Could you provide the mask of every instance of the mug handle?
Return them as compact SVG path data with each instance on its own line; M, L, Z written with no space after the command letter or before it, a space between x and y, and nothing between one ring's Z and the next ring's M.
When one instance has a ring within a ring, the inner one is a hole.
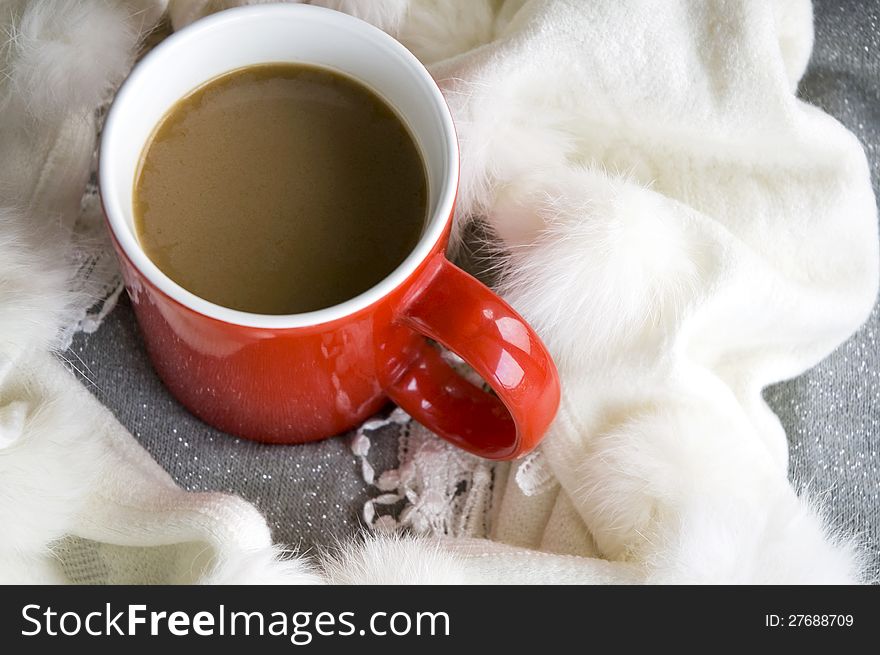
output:
M396 321L455 352L485 380L496 394L487 393L461 377L428 342L424 341L413 361L387 390L389 397L415 419L446 440L476 455L495 460L509 460L524 455L536 447L555 416L559 404L560 390L557 370L543 343L521 316L483 284L438 254L429 261L425 274L427 282L403 299Z

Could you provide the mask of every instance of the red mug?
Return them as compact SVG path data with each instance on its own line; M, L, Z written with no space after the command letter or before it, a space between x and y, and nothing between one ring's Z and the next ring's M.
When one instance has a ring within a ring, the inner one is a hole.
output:
M335 11L303 5L266 5L227 10L199 21L164 40L138 64L120 90L106 120L101 144L99 178L102 201L126 283L152 363L171 393L195 415L223 431L266 442L297 443L320 439L349 430L379 410L390 398L422 424L463 449L491 459L513 459L535 448L556 413L560 393L556 367L536 334L510 306L475 279L449 262L445 255L458 183L458 145L450 112L435 81L413 55L390 36L363 21ZM171 281L143 252L133 228L132 193L140 154L155 125L176 101L207 80L239 67L266 62L302 62L337 70L365 83L393 106L410 128L424 159L429 182L429 218L421 238L404 262L385 279L360 295L327 309L291 315L260 315L233 310L204 300ZM495 391L489 394L457 375L428 339L435 341L461 356Z

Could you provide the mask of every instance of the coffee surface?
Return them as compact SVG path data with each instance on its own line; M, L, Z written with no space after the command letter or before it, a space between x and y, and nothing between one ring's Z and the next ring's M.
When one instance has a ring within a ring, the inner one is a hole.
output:
M415 246L425 225L428 193L424 164L412 137L398 115L372 91L352 79L322 68L292 64L264 64L236 70L209 81L176 103L162 119L144 149L133 192L136 233L147 255L170 278L199 297L229 308L263 314L290 314L330 307L364 292L391 273Z

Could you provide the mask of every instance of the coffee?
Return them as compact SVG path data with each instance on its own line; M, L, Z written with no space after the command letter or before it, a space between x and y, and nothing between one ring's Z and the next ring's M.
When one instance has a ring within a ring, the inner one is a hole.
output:
M428 191L424 164L411 134L393 109L361 83L330 70L299 64L264 64L235 70L209 81L179 101L163 116L144 149L135 181L134 208L136 232L146 254L170 278L201 298L233 309L264 314L290 314L330 307L364 292L390 274L416 245L426 221Z

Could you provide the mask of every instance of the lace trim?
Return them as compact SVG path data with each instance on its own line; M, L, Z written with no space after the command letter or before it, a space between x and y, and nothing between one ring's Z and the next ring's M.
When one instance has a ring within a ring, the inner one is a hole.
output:
M558 484L558 482L545 458L540 450L535 450L524 458L516 468L515 480L520 490L527 496L535 496L540 495L548 491Z
M351 442L352 451L360 459L364 480L380 493L365 503L362 518L367 526L380 531L407 529L420 534L457 537L486 537L489 532L489 520L495 492L496 463L467 453L441 439L398 407L386 418L375 418L366 422L358 429ZM398 468L381 472L378 478L368 459L370 444L369 434L388 425L398 425ZM442 349L442 357L465 378L489 391L482 379L454 353Z
M365 480L380 493L366 502L363 508L363 521L370 527L379 531L411 530L420 534L460 537L485 537L488 533L495 474L495 463L469 454L444 441L412 419L402 409L395 409L387 418L370 420L363 424L352 439L352 450L361 461ZM370 445L369 433L392 424L399 425L398 468L382 472L378 477L367 459Z
M60 343L62 349L68 349L75 334L79 332L92 333L98 329L104 319L115 306L123 289L123 285L109 235L105 226L97 188L94 184L90 184L82 200L81 211L75 223L69 253L76 272L71 287L73 291L85 299L85 304L75 309L72 321L61 330Z
M68 252L68 256L75 272L70 289L83 300L81 306L73 308L71 319L62 329L59 337L61 350L67 350L77 332L94 333L115 306L124 287L109 233L104 224L103 210L100 200L97 181L98 147L101 129L110 103L109 99L96 110L97 135L90 168L90 178L80 202L80 211L73 226Z

